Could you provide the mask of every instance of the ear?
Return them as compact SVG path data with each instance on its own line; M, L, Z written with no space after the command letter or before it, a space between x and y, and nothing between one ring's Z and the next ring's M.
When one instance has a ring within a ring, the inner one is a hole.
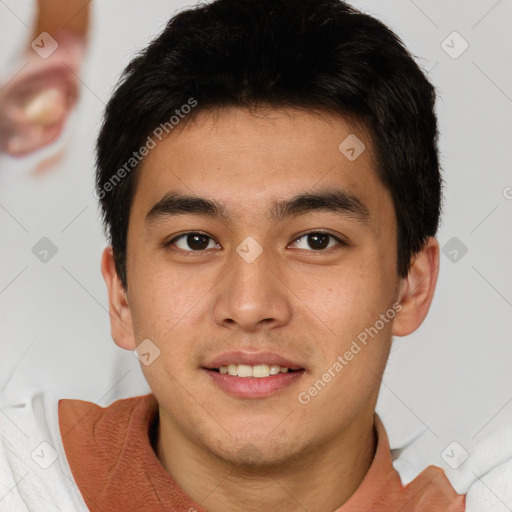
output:
M433 237L429 237L423 249L415 256L407 276L401 280L400 284L398 301L402 307L397 313L395 317L392 330L392 334L398 336L405 336L415 331L423 322L429 310L433 297L437 281L439 270L439 245L437 240Z
M133 326L131 312L126 291L122 285L117 273L114 260L112 247L108 246L103 251L101 263L101 271L107 287L109 299L109 310L111 326L111 334L114 341L119 347L128 350L135 350L136 346L133 333Z

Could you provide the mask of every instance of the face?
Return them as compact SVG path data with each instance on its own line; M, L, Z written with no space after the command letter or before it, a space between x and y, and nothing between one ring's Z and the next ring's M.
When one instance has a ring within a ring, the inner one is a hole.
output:
M273 465L326 444L373 414L382 374L401 306L397 305L407 287L397 276L397 227L391 196L375 174L371 142L365 133L340 117L289 109L264 111L255 115L237 108L203 112L151 150L142 164L130 215L127 248L127 290L117 325L113 322L113 337L121 347L132 350L144 340L147 365L140 366L160 405L160 420L164 428L228 462L249 462L255 459ZM124 295L118 281L110 284L110 293ZM361 146L354 146L354 135L366 146L355 160Z

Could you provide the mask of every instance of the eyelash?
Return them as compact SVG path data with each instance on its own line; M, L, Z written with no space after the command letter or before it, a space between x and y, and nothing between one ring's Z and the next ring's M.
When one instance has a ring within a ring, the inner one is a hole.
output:
M326 235L335 240L339 245L343 246L347 246L348 244L336 236L330 233L323 231L311 231L301 235L294 239L295 240L291 243L295 243L302 238L314 234ZM200 235L205 237L211 240L215 239L205 233L197 231L191 231L189 232L183 233L180 235L163 244L164 247L170 247L178 240L182 238L186 237L190 235ZM208 249L196 250L184 250L179 248L177 249L172 249L172 250L186 254L187 256L191 256L205 252ZM327 247L327 248L315 250L311 249L307 252L320 253L325 252L329 249L332 249L332 247Z

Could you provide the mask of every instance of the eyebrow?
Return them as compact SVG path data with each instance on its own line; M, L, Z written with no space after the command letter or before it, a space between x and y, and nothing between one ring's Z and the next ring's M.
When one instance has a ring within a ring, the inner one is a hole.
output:
M369 209L360 198L341 189L327 188L316 191L298 194L287 200L275 201L272 205L268 215L271 220L279 221L288 217L299 216L314 211L330 211L353 219L364 224L368 223L370 216ZM196 196L173 192L166 195L153 206L146 216L145 223L152 223L160 219L176 215L188 214L205 216L225 221L231 219L224 204L217 201Z

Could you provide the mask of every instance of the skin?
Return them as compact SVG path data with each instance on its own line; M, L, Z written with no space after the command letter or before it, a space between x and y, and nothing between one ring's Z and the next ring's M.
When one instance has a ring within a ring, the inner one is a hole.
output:
M430 307L438 275L439 247L435 238L429 238L423 250L415 256L408 276L401 280L396 273L397 226L391 196L375 174L371 142L364 130L333 114L285 109L264 110L255 115L237 107L203 112L161 142L144 159L130 215L128 235L127 291L117 277L110 246L103 253L102 272L108 288L113 340L122 348L132 350L147 337L160 349L160 356L142 370L159 403L160 419L155 451L163 466L190 497L210 512L277 510L323 512L339 508L354 493L370 467L376 449L373 422L380 381L389 353L392 336L404 336L419 328ZM270 396L257 399L235 398L216 387L201 367L210 359L228 350L274 351L297 362L306 369L294 384ZM267 217L272 202L331 186L357 196L370 212L366 223L341 212L317 210L275 221ZM305 406L296 399L324 374L364 328L371 326L395 303L401 303L401 311ZM192 214L168 216L146 224L146 214L169 191L218 200L230 216L223 220ZM199 231L213 238L206 250L193 252L184 238L165 248L163 244L189 231ZM350 134L356 134L367 148L355 161L349 161L337 147ZM252 263L245 262L235 249L248 235L257 240L264 252ZM313 250L305 234L321 230L347 242L347 246L329 238L328 248Z

